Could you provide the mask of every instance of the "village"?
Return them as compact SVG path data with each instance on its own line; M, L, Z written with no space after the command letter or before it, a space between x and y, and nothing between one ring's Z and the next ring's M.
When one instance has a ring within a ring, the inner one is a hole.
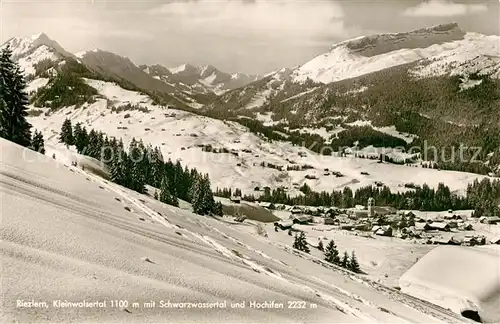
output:
M286 231L291 235L302 230L304 224L313 230L322 231L329 231L336 230L346 232L353 235L376 238L381 237L388 237L411 241L412 243L425 244L474 246L492 244L500 244L500 217L482 217L476 218L472 217L472 210L463 210L457 211L451 210L440 212L427 212L403 210L398 210L392 207L382 206L377 206L371 197L367 202L366 206L358 205L353 208L343 209L333 207L291 206L266 202L255 203L260 207L269 210L281 220L273 222L275 232ZM240 197L232 197L230 202L238 204L242 201ZM246 217L240 214L235 220L242 222Z

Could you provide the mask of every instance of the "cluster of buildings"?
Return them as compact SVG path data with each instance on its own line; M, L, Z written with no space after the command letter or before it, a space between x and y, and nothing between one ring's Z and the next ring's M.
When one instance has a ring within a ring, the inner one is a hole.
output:
M384 206L376 206L374 200L370 198L366 206L358 206L350 209L324 208L301 206L276 206L270 203L261 203L262 207L273 209L282 209L290 212L289 219L273 223L277 228L283 230L293 230L293 224L299 224L303 225L323 223L325 225L331 225L343 230L363 232L378 236L395 237L402 239L411 239L424 244L447 244L471 246L487 244L486 236L473 233L474 227L467 215L463 215L449 211L433 219L425 219L410 211L399 211L395 208ZM500 217L484 217L477 220L485 224L500 224ZM500 238L489 243L500 244Z

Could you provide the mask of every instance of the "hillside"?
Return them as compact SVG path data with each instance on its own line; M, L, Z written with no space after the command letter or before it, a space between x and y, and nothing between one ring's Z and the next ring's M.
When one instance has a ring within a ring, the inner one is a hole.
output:
M438 320L450 321L457 317L442 309L430 307L425 303L389 290L378 289L375 284L364 284L363 279L327 268L296 256L254 235L241 232L218 220L199 216L178 208L171 207L107 182L97 177L0 139L2 154L0 158L1 203L4 209L1 234L3 303L1 321L84 322L98 319L107 322L139 322L160 321L221 322L374 322L434 322ZM226 303L226 308L162 308L167 303ZM250 307L250 301L284 303L285 307L262 310ZM64 307L68 303L85 301L89 303L106 301L107 307ZM289 300L300 300L306 303L308 309L291 309L286 306ZM34 309L20 307L16 302L38 302L41 307ZM231 303L246 302L246 308L230 308ZM127 301L115 306L111 305L112 300ZM143 303L155 301L155 307ZM58 299L63 307L58 307Z
M469 173L451 172L420 168L418 173L413 166L382 164L372 159L357 159L352 154L342 158L335 156L321 155L285 141L269 141L263 136L257 136L237 122L219 120L193 113L155 105L151 98L141 93L124 89L113 83L93 79L83 78L84 84L98 92L95 101L78 107L71 106L52 111L48 108L33 108L32 111L40 111L40 115L30 117L29 122L36 128L42 131L47 142L56 145L63 121L68 118L75 124L80 122L89 129L95 129L124 140L125 145L135 138L160 147L164 157L174 160L180 159L182 163L209 174L214 188L239 188L246 194L257 193L255 187L263 188L267 186L271 188L285 187L291 195L300 195L299 187L306 183L315 190L329 192L333 189L341 189L348 186L354 189L380 182L385 184L394 191L406 191L405 183L428 184L432 187L437 187L440 182L444 182L454 191L463 193L469 182L483 177ZM405 153L394 151L395 156ZM338 177L334 175L335 171L343 176ZM317 179L307 179L313 174ZM364 150L369 154L370 146ZM365 172L370 175L364 175L360 172Z
M387 141L397 142L394 137L408 136L416 139L410 143L422 153L425 144L437 147L449 159L451 149L458 151L460 143L464 146L482 148L478 163L470 163L473 152L466 152L466 162L450 163L440 158L436 160L442 169L467 170L484 174L500 172L500 116L497 108L500 104L500 37L463 32L455 23L403 33L368 36L342 42L333 46L330 51L294 69L284 69L242 88L225 93L213 104L206 106L206 111L215 116L243 116L257 118L266 126L282 126L273 128L279 132L285 127L304 133L321 135L325 143L331 142L334 150L341 146L352 146L358 141L366 141L367 131L358 126L372 127L373 136L381 138L381 132L392 137L377 142L375 146L384 146ZM435 160L433 155L426 160Z

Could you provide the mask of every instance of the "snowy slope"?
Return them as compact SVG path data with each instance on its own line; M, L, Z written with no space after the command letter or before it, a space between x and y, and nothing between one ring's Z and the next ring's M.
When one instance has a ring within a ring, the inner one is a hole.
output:
M298 322L370 322L418 322L423 323L454 320L454 316L445 311L406 297L395 291L377 288L360 278L327 268L297 256L258 237L239 231L225 223L163 204L110 183L100 178L15 145L2 139L0 143L0 202L3 206L1 236L3 310L0 316L1 322L90 322L94 321L109 322ZM173 303L226 303L226 308L161 308L161 301ZM106 308L59 308L52 304L54 300L73 302L107 302ZM250 301L284 303L284 308L258 309L250 307ZM21 308L18 301L46 302L41 308ZM304 300L308 309L288 308L287 301ZM127 305L111 306L111 300L127 300ZM246 302L246 308L231 308L231 303ZM143 303L155 301L155 307L147 307Z
M246 194L254 193L255 186L276 188L281 186L289 188L289 193L293 195L299 194L298 190L293 189L295 183L301 185L305 183L317 191L339 189L348 186L354 189L373 184L379 180L395 191L404 191L404 183L427 184L434 188L442 181L454 191L464 192L469 182L483 177L475 174L420 168L416 171L414 167L380 164L373 160L319 155L306 149L283 142L276 141L271 143L249 132L247 128L233 122L227 122L193 114L188 112L154 106L148 97L139 93L123 89L113 83L86 79L87 83L98 90L106 99L99 99L93 104L87 104L77 109L70 107L64 108L47 116L30 117L29 122L36 128L42 131L45 139L51 143L56 143L63 120L69 117L73 123L82 122L84 126L102 131L111 136L122 138L126 144L134 137L161 148L164 156L173 160L179 159L186 164L210 175L214 187L221 187L241 188ZM138 105L150 111L146 112L135 110L116 113L111 111L112 107L118 107L127 104ZM217 154L202 151L201 145L211 145L215 148L224 148L236 154L226 153ZM314 169L303 171L286 171L286 166L291 165L290 160L298 165L312 165ZM285 166L285 172L259 166L263 162ZM324 168L343 173L344 177L338 178L333 175L324 175ZM306 180L305 175L314 175L319 179L313 180ZM301 157L298 153L307 151L307 156ZM370 175L360 175L367 171Z

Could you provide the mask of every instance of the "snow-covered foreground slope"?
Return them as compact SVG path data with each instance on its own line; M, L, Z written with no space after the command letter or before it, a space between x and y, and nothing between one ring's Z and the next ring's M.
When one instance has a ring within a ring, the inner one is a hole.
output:
M478 311L484 322L500 322L500 247L493 245L472 248L449 246L441 246L431 251L402 276L400 283L402 291L411 295L428 300L457 312L461 312L465 310Z
M319 323L334 322L419 322L424 323L455 320L451 314L390 290L378 288L353 275L348 275L297 256L258 237L237 230L218 220L195 215L188 211L164 205L146 196L137 194L77 169L13 144L2 139L0 143L0 202L2 206L1 246L2 310L0 317L2 322L202 322L315 322ZM218 308L165 308L166 303L221 303ZM58 300L65 302L106 302L106 307L58 307ZM260 309L251 307L251 301L283 303L283 308ZM288 301L304 301L305 308L288 308ZM24 308L24 302L38 302L42 307ZM113 308L111 300L128 301ZM243 303L247 307L237 308L232 303ZM147 307L144 303L155 301L155 307Z

